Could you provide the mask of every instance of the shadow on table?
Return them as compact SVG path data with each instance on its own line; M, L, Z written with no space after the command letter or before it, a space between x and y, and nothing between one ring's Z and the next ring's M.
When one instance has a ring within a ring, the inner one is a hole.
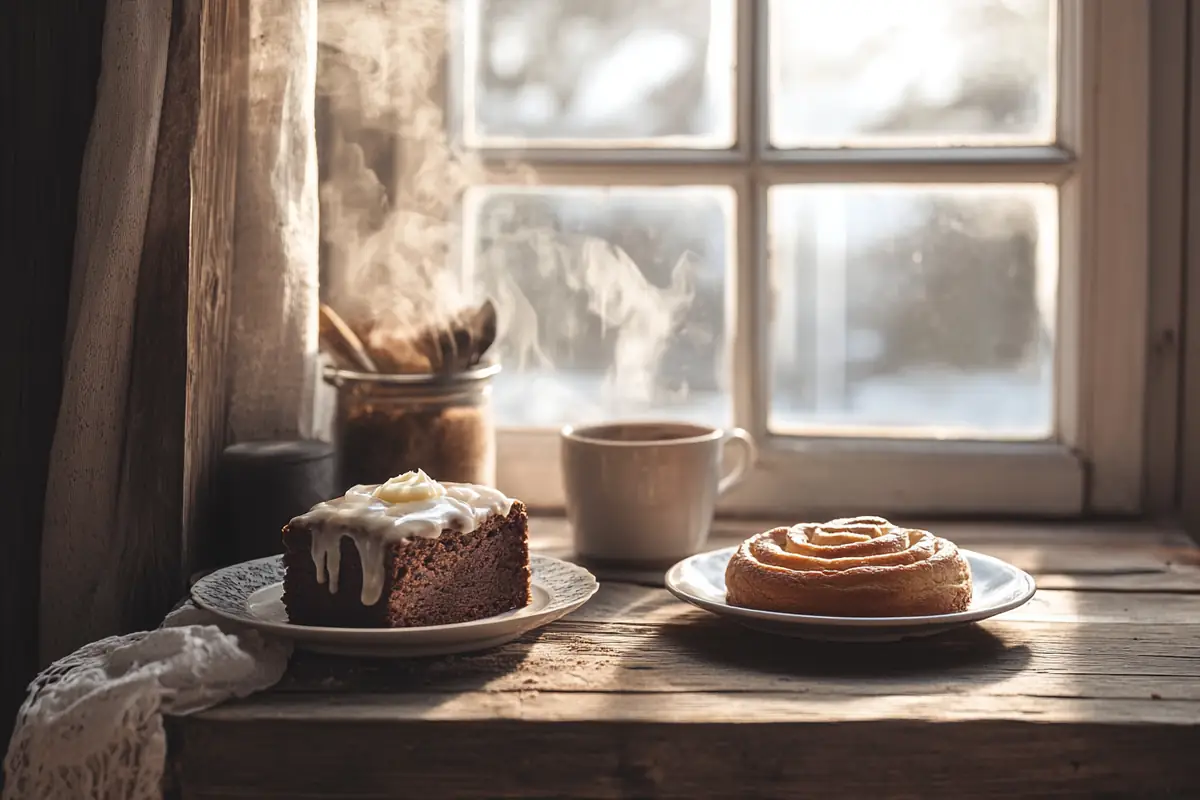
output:
M977 625L966 626L932 637L884 643L842 643L798 640L756 632L721 620L697 618L689 623L664 626L659 630L660 646L720 667L738 669L757 675L861 680L870 678L912 679L914 690L934 679L941 681L968 679L975 683L1005 680L1025 669L1031 660L1031 650L1024 642L1011 643Z
M519 670L544 628L527 633L513 642L478 652L417 658L358 658L297 651L293 656L287 674L273 691L291 693L318 692L357 693L445 693L449 698L456 693L484 688L489 683Z

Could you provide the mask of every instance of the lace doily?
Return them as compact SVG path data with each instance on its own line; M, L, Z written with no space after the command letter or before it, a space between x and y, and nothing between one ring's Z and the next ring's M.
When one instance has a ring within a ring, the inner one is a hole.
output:
M19 713L4 764L6 776L3 800L22 798L79 798L147 800L161 798L166 756L166 738L162 716L192 714L234 697L243 697L274 685L284 674L291 651L290 643L262 637L255 631L214 624L217 618L187 602L171 613L157 630L107 638L86 646L51 665L36 678Z

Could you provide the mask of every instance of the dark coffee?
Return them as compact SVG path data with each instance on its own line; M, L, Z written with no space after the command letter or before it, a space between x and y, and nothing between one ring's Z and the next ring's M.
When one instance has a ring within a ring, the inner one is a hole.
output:
M713 429L681 423L622 423L575 429L575 435L585 439L616 442L647 443L683 440L712 435Z

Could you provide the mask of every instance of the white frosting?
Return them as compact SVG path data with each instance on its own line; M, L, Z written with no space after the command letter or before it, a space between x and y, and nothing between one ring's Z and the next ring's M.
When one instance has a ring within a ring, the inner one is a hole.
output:
M364 605L373 605L380 599L384 582L385 555L389 545L411 538L438 538L443 530L474 531L491 516L508 514L514 501L494 488L471 484L438 483L419 470L390 479L383 484L353 486L344 496L317 504L308 512L293 519L290 525L306 527L312 538L311 553L319 583L328 583L330 593L337 593L340 569L341 537L351 538L358 550L363 576L361 600Z
M446 492L443 486L431 478L420 469L415 472L408 472L390 479L386 482L377 486L372 493L373 496L388 503L397 504L427 500L445 496Z

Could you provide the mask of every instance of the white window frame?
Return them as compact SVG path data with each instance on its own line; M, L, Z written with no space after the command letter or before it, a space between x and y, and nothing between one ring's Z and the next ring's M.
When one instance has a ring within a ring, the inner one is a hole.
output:
M754 87L767 85L766 0L737 0L737 64L737 129L736 147L730 150L571 149L479 150L492 184L512 183L512 160L533 166L543 186L727 185L737 192L731 362L733 369L733 423L753 433L762 453L748 480L720 500L719 513L744 516L797 516L862 512L919 515L1071 516L1089 513L1139 513L1143 504L1149 270L1150 0L1061 0L1057 145L1049 147L986 147L967 150L769 151L765 146L766 112ZM768 433L768 261L765 204L769 184L807 181L842 182L1052 182L1060 187L1060 248L1055 441L1034 443L780 436ZM556 510L564 506L557 430L504 428L497 432L497 485L537 509Z

